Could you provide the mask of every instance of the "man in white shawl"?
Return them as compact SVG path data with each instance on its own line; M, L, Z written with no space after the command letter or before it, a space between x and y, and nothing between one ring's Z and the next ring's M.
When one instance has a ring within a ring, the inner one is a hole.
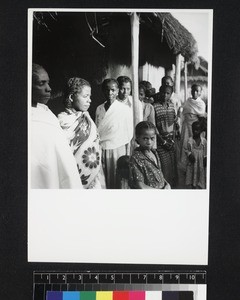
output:
M76 163L66 138L55 115L50 111L46 105L51 96L51 89L49 85L49 78L47 73L44 68L36 64L33 64L32 71L32 105L31 128L31 187L37 189L55 189L82 188L81 181L78 172Z
M132 109L126 105L118 101L117 98L119 90L117 81L113 79L105 79L102 85L102 89L106 100L104 103L97 107L96 114L96 125L97 125L100 137L100 144L102 148L102 163L106 181L106 185L108 189L115 189L117 184L116 174L117 162L118 158L124 155L130 155L130 143L133 137L133 124Z
M188 158L186 154L187 143L190 137L192 137L192 126L193 122L199 121L199 117L203 117L206 118L207 116L206 110L206 106L204 102L201 98L202 88L200 85L194 84L191 88L191 90L192 98L189 98L185 103L183 107L182 115L183 119L181 134L180 148L180 152L179 169L185 172L187 164ZM180 180L181 182L181 177Z

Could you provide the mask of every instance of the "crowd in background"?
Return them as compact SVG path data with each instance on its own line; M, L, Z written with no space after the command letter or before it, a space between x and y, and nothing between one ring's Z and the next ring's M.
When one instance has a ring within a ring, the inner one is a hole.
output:
M33 64L32 69L32 108L31 131L31 188L70 188L103 189L176 189L184 188L197 189L206 189L207 137L207 121L206 105L201 98L202 86L194 84L191 89L191 97L184 102L175 94L173 89L174 81L169 75L162 78L158 93L153 89L150 82L145 81L139 82L139 98L137 104L140 122L134 127L134 119L132 91L132 83L130 78L126 76L105 79L102 84L103 103L97 107L94 121L88 112L91 103L91 83L79 77L70 78L67 82L64 100L65 110L56 117L48 107L47 103L52 95L47 72L41 65Z

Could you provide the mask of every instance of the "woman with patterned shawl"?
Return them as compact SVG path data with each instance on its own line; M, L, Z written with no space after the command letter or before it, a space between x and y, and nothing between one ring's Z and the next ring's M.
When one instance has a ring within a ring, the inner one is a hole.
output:
M161 86L158 99L154 104L156 126L158 130L157 143L157 151L160 158L162 169L163 174L166 180L171 186L172 188L176 187L177 176L176 159L175 139L176 133L176 125L177 119L176 114L173 103L170 101L173 90L172 86Z
M106 185L108 189L117 189L117 175L116 177L117 163L118 159L122 156L130 154L130 143L133 137L133 122L132 109L127 105L117 100L119 90L118 87L118 82L114 79L109 78L103 81L102 86L103 93L106 101L97 107L96 114L96 125L97 125L100 137L100 142L102 149L102 157L103 169L106 181Z
M96 126L89 114L87 110L89 109L91 101L91 85L84 79L75 77L68 80L67 87L67 92L65 102L65 111L59 114L58 117L61 127L65 132L71 148L75 157L77 163L78 169L82 184L85 189L95 189L104 187L104 182L101 171L101 152L99 144L99 137Z

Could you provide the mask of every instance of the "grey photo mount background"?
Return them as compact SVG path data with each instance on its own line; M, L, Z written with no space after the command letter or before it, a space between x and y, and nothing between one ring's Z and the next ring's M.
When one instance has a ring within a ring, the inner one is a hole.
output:
M239 157L240 149L240 143L239 139L240 125L239 119L240 113L240 62L239 58L240 38L239 32L240 8L238 0L218 1L191 1L187 0L182 2L176 0L166 1L70 1L13 1L1 1L0 8L0 70L1 74L0 89L1 154L0 165L0 278L1 285L0 292L0 300L32 299L32 274L34 270L63 270L138 271L152 271L160 269L173 269L183 270L206 269L208 273L208 299L239 299L240 242L240 224L239 220L240 212L240 161ZM152 265L148 266L140 265L59 264L27 263L27 8L40 8L144 8L159 8L214 9L213 46L212 103L211 130L212 128L211 149L210 219L209 247L209 266L162 266Z

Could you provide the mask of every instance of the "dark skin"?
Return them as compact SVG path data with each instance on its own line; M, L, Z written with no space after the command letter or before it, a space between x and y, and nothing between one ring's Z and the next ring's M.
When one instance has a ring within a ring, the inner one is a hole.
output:
M119 91L118 87L116 83L112 81L111 81L107 83L103 89L103 93L105 97L106 102L107 101L104 106L106 111L108 110L110 106L116 99Z
M192 130L193 132L193 138L198 146L200 145L201 141L200 134L201 136L201 128L200 123L199 125L193 126ZM195 158L193 154L191 153L188 157L189 161L193 164L195 163ZM207 161L205 156L203 162L204 167L206 167Z
M141 134L136 137L136 140L140 147L142 152L147 156L157 163L156 158L152 150L153 144L154 146L155 134L156 134L155 129L146 129L142 130ZM145 184L144 182L140 181L136 181L136 188L139 189L153 189L152 187Z
M161 103L165 105L169 101L170 101L171 96L172 94L172 90L166 86L164 86L166 87L161 90L160 91L160 99ZM173 147L173 143L171 143L163 139L159 136L158 137L160 138L162 146L164 149L169 150Z

